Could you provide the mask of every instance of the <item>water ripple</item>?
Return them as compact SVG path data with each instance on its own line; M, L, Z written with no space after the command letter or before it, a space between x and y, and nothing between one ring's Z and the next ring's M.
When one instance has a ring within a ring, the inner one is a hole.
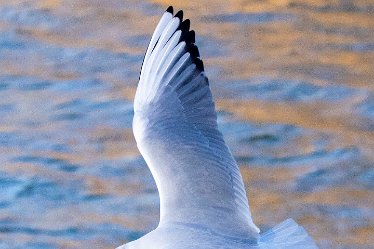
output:
M202 21L208 22L227 23L231 23L252 24L258 24L271 22L282 21L291 21L295 19L294 15L289 14L285 14L268 12L263 12L261 13L243 13L223 14L207 15L202 18Z
M74 164L71 163L65 160L57 158L53 158L37 156L28 155L26 156L19 156L12 159L16 162L30 163L34 163L50 167L56 168L63 171L72 172L76 171L79 167L78 165Z

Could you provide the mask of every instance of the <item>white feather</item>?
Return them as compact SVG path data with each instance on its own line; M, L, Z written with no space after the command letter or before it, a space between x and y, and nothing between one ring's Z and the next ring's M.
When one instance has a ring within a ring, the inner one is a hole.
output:
M193 58L197 52L188 52L191 45L180 39L183 35L178 28L181 20L177 17L172 18L170 13L165 13L156 29L146 53L134 102L135 113L133 123L134 135L139 149L154 176L159 191L160 201L160 224L155 230L138 240L120 248L125 249L157 248L170 249L195 249L199 248L210 249L216 248L235 249L313 249L317 248L304 230L295 223L289 220L260 237L258 227L253 223L243 182L238 166L224 141L217 124L217 116L208 81L197 58Z

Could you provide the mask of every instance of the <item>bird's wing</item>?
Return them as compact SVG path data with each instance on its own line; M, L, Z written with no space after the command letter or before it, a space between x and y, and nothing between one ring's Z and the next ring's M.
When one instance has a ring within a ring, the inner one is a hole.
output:
M198 49L195 44L195 33L190 28L190 20L182 20L183 12L178 12L174 17L170 6L162 17L153 34L142 65L141 74L134 102L134 117L133 128L138 147L143 156L150 167L155 178L168 168L177 167L190 159L185 155L172 154L180 148L188 148L194 156L198 156L201 167L209 167L215 171L214 181L224 181L232 195L237 212L242 213L249 223L253 224L253 229L259 231L252 221L245 190L241 175L237 165L224 141L223 137L217 126L217 116L209 85L199 53ZM171 159L162 161L163 165L151 167L160 153ZM152 149L152 145L159 148ZM175 178L168 181L178 180Z

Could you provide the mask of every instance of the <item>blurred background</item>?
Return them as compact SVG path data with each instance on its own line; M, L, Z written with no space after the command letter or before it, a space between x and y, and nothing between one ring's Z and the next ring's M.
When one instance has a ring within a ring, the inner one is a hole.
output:
M200 1L72 0L0 0L0 249L114 248L155 228L158 221L158 193L151 175L136 147L131 128L133 109L132 102L144 53L153 30L164 10L170 5L184 10L197 34L197 40L219 113L219 125L241 168L255 221L263 231L290 217L305 227L321 248L342 248L369 249L374 243L374 1L329 0Z

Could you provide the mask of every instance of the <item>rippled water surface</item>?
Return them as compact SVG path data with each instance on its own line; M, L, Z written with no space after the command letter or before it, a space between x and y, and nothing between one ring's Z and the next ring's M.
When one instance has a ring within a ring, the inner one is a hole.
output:
M264 230L289 217L294 218L308 230L321 248L370 248L374 243L374 4L370 1L271 0L265 1L196 1L74 0L0 1L0 249L112 248L139 237L156 226L158 219L158 195L153 179L136 147L131 129L133 112L132 101L144 52L159 17L168 5L184 9L198 35L197 39L219 112L220 127L242 170L255 222Z

